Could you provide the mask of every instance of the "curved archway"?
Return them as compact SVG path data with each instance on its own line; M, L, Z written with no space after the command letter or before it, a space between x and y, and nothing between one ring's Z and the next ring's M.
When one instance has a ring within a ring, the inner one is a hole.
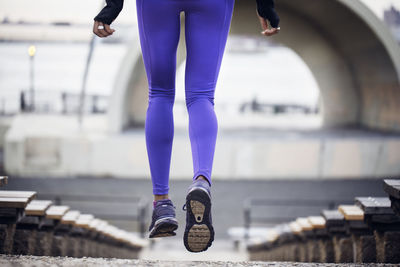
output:
M332 0L313 1L309 0L281 0L276 2L281 19L282 32L272 39L294 50L306 63L314 75L320 88L323 102L324 127L336 127L350 124L392 131L400 131L400 66L400 49L383 23L365 6L360 1ZM109 112L110 132L119 132L136 125L143 125L147 104L147 82L140 51L139 43L136 39L120 68L119 76L116 82ZM236 0L230 34L250 34L259 35L260 29L259 23L255 15L255 5L254 1ZM183 20L178 55L178 63L183 62L185 55Z

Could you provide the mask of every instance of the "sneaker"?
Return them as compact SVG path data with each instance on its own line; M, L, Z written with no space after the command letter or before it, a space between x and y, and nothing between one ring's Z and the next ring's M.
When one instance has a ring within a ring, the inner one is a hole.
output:
M178 222L175 217L175 207L170 199L161 200L157 201L153 209L152 217L152 221L149 227L149 238L163 237L170 236L174 236L177 234L174 232L178 227Z
M183 210L186 210L186 226L184 234L184 244L187 250L191 252L201 252L207 250L211 245L214 239L214 230L212 225L211 206L211 199L210 186L208 182L202 179L198 179L193 181L192 185L189 187L185 205L183 206Z

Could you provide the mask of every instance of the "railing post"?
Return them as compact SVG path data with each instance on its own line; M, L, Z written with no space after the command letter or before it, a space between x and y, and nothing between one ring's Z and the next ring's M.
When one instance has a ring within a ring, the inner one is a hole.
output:
M329 210L333 210L335 207L335 203L336 202L333 201L329 202L328 206Z
M26 92L22 91L20 93L20 109L22 112L26 111L26 106L25 97L25 93Z
M146 209L147 209L145 204L143 203L139 205L139 219L138 217L139 224L139 228L140 236L143 238L145 234L146 231L145 226L146 228L146 223L145 219L146 215Z
M249 232L251 221L251 200L245 200L244 207L244 231L245 229L244 237L246 241L248 240L249 236Z

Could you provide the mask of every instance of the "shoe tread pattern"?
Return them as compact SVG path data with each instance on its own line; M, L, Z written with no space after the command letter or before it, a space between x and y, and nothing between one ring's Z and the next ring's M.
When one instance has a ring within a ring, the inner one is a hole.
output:
M210 198L207 193L202 190L198 189L199 190L194 190L189 193L186 198L187 215L187 222L184 235L184 243L187 250L191 252L201 252L207 250L211 245L214 239L214 230L211 223L209 219L211 210L211 202Z
M154 226L150 232L149 237L150 238L164 237L171 236L175 236L176 234L174 231L179 227L175 221L171 221L169 218L167 219L163 221L163 220L159 223Z

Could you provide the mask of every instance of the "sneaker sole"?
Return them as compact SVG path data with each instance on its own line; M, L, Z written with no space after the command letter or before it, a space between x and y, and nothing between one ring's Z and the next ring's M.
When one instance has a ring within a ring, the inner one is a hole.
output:
M178 228L178 224L175 218L165 218L163 219L162 219L157 223L154 226L150 231L149 236L149 238L165 237L170 236L175 236L176 234L174 231Z
M214 239L214 230L212 225L209 220L209 216L211 211L211 200L209 196L206 192L201 189L195 189L188 193L186 199L187 215L189 219L185 229L184 238L184 244L187 250L191 252L201 252L207 250L211 245Z

